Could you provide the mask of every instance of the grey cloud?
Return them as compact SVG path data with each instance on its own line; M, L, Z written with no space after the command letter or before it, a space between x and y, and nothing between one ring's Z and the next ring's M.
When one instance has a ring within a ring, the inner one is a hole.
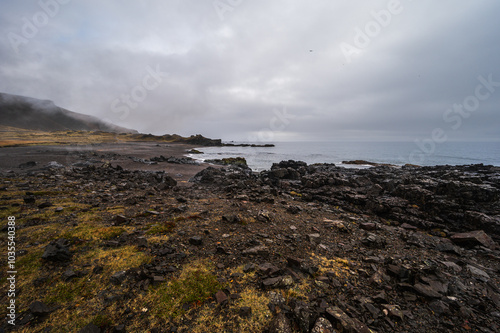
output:
M0 91L53 100L62 107L103 118L120 125L158 134L175 133L186 135L197 133L225 139L244 140L269 127L276 109L285 107L296 117L277 133L277 138L317 138L340 137L412 139L426 136L433 128L450 126L442 119L445 110L474 92L478 75L491 75L500 82L500 47L496 42L500 24L495 16L500 7L496 1L400 1L403 11L392 19L349 64L340 49L340 43L353 43L357 27L363 29L373 18L371 12L387 9L388 1L372 1L369 6L341 2L321 1L310 3L299 1L242 1L224 14L222 21L211 2L152 1L125 3L117 1L72 1L60 6L58 13L15 53L11 47L8 35L12 31L21 34L24 17L29 18L42 9L36 2L5 1L0 4L0 76ZM498 139L500 87L457 129L449 132L456 138ZM148 96L125 114L112 108L113 102L143 83L149 66L167 73L155 89L146 90ZM47 3L58 0L41 0Z

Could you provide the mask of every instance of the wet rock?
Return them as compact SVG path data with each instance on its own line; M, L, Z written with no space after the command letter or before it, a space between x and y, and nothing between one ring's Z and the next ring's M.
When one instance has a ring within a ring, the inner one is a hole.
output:
M280 269L274 265L270 263L265 263L260 265L259 264L258 268L261 273L265 275L269 275L270 276L280 272Z
M94 267L92 271L93 274L99 274L103 272L104 268L103 266L98 265Z
M268 331L270 333L293 333L292 329L291 324L288 318L282 313L278 313L272 320L269 326Z
M245 273L248 273L254 271L255 271L256 267L255 264L249 263L250 264L246 264L243 268L243 272Z
M335 328L341 332L368 333L372 332L366 325L362 323L357 319L350 317L339 308L337 307L331 307L326 309L326 316L328 320L332 323Z
M224 172L220 170L213 167L209 167L199 172L193 177L188 181L190 182L206 184L213 183L219 178L225 177L224 176Z
M490 279L490 277L487 273L480 269L472 265L468 265L465 267L469 270L468 271L477 276L482 277L488 280Z
M66 282L71 280L71 279L79 277L77 276L79 275L72 270L70 269L68 270L67 270L62 274L61 279Z
M46 169L57 169L64 168L64 165L61 164L55 161L52 161L48 163L43 167Z
M410 269L407 268L402 266L392 265L391 264L387 266L387 272L391 275L396 277L401 281L405 281L409 279L411 273Z
M269 308L270 308L272 312L276 312L276 309L281 308L286 302L286 300L282 294L283 293L277 292L272 291L270 292L269 293Z
M173 188L171 187L177 186L177 181L171 177L166 175L164 177L163 175L162 183L161 181L160 185L163 185L168 188Z
M246 201L250 200L249 196L244 194L239 194L241 195L237 195L236 194L235 199L239 200Z
M462 267L453 262L445 261L442 262L442 264L446 266L446 267L451 269L457 273L460 273L458 272L462 271Z
M30 312L34 315L37 316L42 316L47 314L51 312L50 308L45 304L39 301L35 301L29 305Z
M347 232L348 230L346 226L343 221L339 220L334 220L326 219L326 217L323 221L326 227L333 230L343 232Z
M393 305L386 304L382 305L387 312L387 315L398 318L400 320L402 320L404 316L404 315L399 306L397 305Z
M271 221L271 216L269 212L270 211L265 210L261 210L258 212L257 219L259 221L264 222Z
M221 217L222 221L224 222L233 224L237 224L241 223L241 218L237 215L225 215Z
M57 262L66 262L71 260L71 254L69 248L69 241L62 238L52 242L48 245L45 248L42 258L48 261Z
M418 228L414 226L407 223L403 223L402 225L401 223L401 228L408 230L410 230L414 231L418 229Z
M197 245L198 246L203 244L203 240L201 236L194 236L189 239L189 243L193 245Z
M243 255L260 255L265 256L269 254L269 250L267 246L263 245L259 245L245 250L243 251L242 252Z
M378 303L386 303L388 300L386 293L383 290L373 297L373 299L374 301Z
M287 257L287 263L288 267L295 268L299 268L301 267L304 260L299 258L293 257Z
M226 304L228 302L228 298L226 294L221 290L220 290L215 294L215 298L218 304Z
M441 296L435 289L428 285L420 283L416 283L413 287L415 291L423 296L430 298L441 298Z
M386 240L372 233L370 233L364 238L363 238L361 242L365 245L372 248L381 248L385 247L386 243Z
M263 288L264 287L266 288L271 287L278 287L281 282L283 278L284 277L279 276L278 277L268 278L262 281Z
M113 326L112 333L126 333L126 328L124 324L119 324L121 325L118 325L114 327Z
M289 212L291 214L297 214L303 210L298 206L292 206L292 205L287 207L287 212Z
M125 216L121 215L116 215L113 219L113 224L117 226L125 224L128 224L128 220Z
M468 247L483 246L491 249L495 249L495 243L484 231L480 230L470 232L455 234L450 237L452 241L461 246Z
M293 280L290 276L286 275L287 276L281 276L264 279L262 282L262 286L265 288L284 288L289 287L293 285Z
M248 168L247 162L245 158L241 157L232 157L232 158L212 159L208 159L203 162L208 163L220 165L231 165L236 166L242 168Z
M382 268L378 268L376 272L372 275L369 281L372 283L373 283L380 286L384 284L384 282L389 280L389 277L385 274L383 269Z
M380 316L381 312L379 309L372 304L370 303L365 303L364 306L370 313L371 314L373 319L377 319Z
M19 164L18 168L23 169L32 168L36 166L37 164L37 162L33 161L29 161L24 163Z
M44 202L37 206L40 210L41 209L47 208L53 206L53 204L49 202Z
M461 255L460 249L456 246L450 243L440 243L436 245L436 250L437 250L444 253L450 253L458 255Z
M239 308L238 313L238 315L242 318L250 318L252 315L252 308L247 306Z
M99 327L92 323L90 323L88 324L78 331L78 333L101 333L101 329Z
M334 329L332 324L326 319L322 317L319 317L316 321L311 333L333 333L337 332Z
M279 163L275 163L271 166L271 170L282 169L288 169L299 170L303 168L307 167L307 163L306 163L302 161L289 160L287 161L280 161Z
M110 282L115 285L119 285L125 280L126 276L126 272L124 271L120 271L115 273L110 277Z
M307 237L309 242L313 244L319 244L321 240L320 238L320 234L318 233L314 233L312 234L308 234Z
M166 281L165 277L161 276L154 275L152 279L152 283L154 284L158 284L162 283Z
M449 306L445 303L440 300L435 300L437 301L434 301L429 304L429 308L435 313L439 315L446 315L450 313Z
M226 248L219 246L217 246L216 249L216 254L227 255L231 254Z
M148 246L148 242L146 238L147 237L137 237L135 240L135 245L139 248L147 248Z
M309 307L305 302L299 301L294 304L293 309L293 313L294 321L299 324L298 325L301 332L305 333L309 333L310 319L310 311Z
M23 198L24 203L29 205L34 204L35 204L36 200L37 199L33 196L27 196Z
M377 229L377 225L375 223L369 222L364 222L360 223L360 228L364 230L371 231L375 230Z

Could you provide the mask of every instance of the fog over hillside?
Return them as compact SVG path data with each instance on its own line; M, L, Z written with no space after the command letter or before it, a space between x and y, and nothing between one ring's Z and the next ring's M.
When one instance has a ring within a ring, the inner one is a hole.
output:
M2 93L0 93L0 125L33 130L53 131L74 130L115 132L120 133L136 133L137 131L125 128L108 123L101 120L96 117L74 112L58 107L52 101Z

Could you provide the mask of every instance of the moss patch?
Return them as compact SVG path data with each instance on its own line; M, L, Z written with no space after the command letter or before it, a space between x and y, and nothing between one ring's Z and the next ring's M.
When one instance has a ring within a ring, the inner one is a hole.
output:
M185 307L196 307L201 305L212 297L222 286L215 275L211 272L212 268L207 260L195 262L184 267L179 277L160 286L152 289L149 294L150 304L154 316L162 318L175 320L186 313Z

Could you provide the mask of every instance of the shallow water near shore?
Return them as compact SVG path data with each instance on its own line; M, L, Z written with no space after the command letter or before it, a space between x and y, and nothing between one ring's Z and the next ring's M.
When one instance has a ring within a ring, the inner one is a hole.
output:
M457 165L480 164L500 166L500 142L448 142L436 144L432 153L426 153L413 142L277 142L274 147L204 147L198 148L205 154L194 154L189 156L201 160L240 156L246 158L249 167L256 172L268 169L275 163L285 160L300 160L309 164L316 163L333 163L343 166L349 167L349 165L343 165L341 161L356 160L364 160L377 163L385 163L397 165L416 164L425 166L442 165ZM430 145L422 149L432 149Z

